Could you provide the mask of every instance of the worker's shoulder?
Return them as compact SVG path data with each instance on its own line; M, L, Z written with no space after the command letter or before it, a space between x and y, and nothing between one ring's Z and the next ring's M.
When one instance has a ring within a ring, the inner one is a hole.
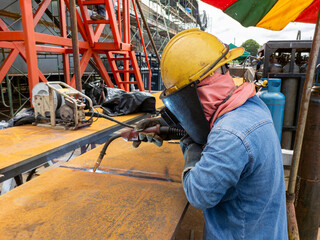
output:
M237 108L225 114L218 119L214 125L214 130L222 130L230 132L238 136L239 138L243 139L247 136L252 132L259 128L266 126L264 125L272 126L272 118L270 112L265 104L256 96L255 96L248 99L244 104Z

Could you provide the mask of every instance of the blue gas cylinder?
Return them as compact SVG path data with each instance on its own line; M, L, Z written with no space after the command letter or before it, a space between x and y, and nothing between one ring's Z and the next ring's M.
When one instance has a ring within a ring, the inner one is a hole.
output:
M280 141L281 141L282 129L284 112L285 102L285 96L280 92L281 86L281 79L272 78L268 78L268 89L264 91L263 90L259 96L264 102L268 107L271 113L275 128Z

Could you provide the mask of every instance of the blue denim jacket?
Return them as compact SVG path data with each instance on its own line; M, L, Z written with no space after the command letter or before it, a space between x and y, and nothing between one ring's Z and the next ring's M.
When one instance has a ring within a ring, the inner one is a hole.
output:
M288 239L286 213L285 190L281 148L272 120L271 115L267 107L258 97L254 96L246 101L243 105L217 119L208 137L207 143L204 149L200 160L185 176L183 182L186 195L191 205L197 208L203 209L205 220L205 239L212 239L230 240L234 239L257 240L261 239L276 240Z

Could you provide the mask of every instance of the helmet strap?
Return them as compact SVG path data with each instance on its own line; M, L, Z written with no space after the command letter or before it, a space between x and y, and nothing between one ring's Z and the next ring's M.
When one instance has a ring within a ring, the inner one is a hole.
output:
M221 67L221 71L224 76L226 73L227 73L228 69L226 65L226 64L222 66Z

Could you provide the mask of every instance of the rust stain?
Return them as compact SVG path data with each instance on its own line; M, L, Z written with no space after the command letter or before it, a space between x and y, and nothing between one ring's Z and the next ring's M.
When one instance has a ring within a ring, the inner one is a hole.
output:
M107 239L133 239L171 239L187 205L187 201L180 183L150 180L106 174L84 172L63 168L58 168L47 172L40 176L0 197L0 233L1 239Z

